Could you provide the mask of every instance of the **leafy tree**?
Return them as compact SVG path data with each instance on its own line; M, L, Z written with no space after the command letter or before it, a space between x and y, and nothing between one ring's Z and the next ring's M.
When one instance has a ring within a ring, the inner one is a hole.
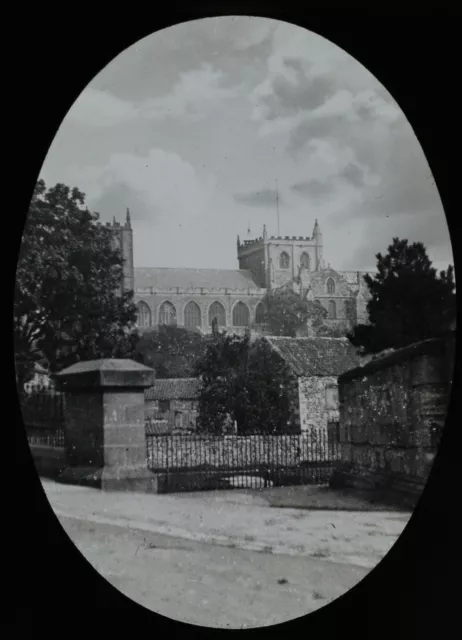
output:
M237 423L240 434L261 432L274 433L286 431L291 420L289 388L291 380L290 373L286 365L270 348L265 341L259 339L252 342L248 336L243 337L232 335L218 334L209 344L205 354L196 367L196 374L201 377L202 385L199 401L198 427L203 431L220 433L229 420Z
M372 295L367 305L370 325L358 325L348 336L352 343L363 348L365 353L374 353L391 348L399 348L426 339L437 336L448 329L455 320L456 313L454 271L452 265L438 275L431 262L422 243L418 242L411 244L405 239L394 238L386 255L377 254L377 274L373 277L367 275L363 277Z
M316 336L325 337L340 337L345 334L342 330L335 327L330 326L325 322L328 316L328 311L323 307L319 301L307 301L308 307L308 325Z
M267 433L279 433L294 429L290 398L290 391L293 381L291 372L284 360L277 355L270 347L266 341L260 339L251 344L248 363L247 385L248 391L248 401L241 431L248 432L263 431Z
M303 297L289 288L283 288L267 293L264 300L265 310L264 323L271 335L292 337L309 335L311 330L315 335L327 337L343 337L346 333L342 328L334 327L327 324L328 311L317 301L313 301Z
M264 323L272 334L270 335L281 336L295 337L299 331L305 330L310 316L310 301L306 300L289 288L281 288L267 292L263 301L265 310Z
M245 391L242 382L245 378L249 346L249 340L248 336L243 337L221 333L215 333L207 348L203 358L198 361L194 373L201 378L202 383L199 401L199 407L198 426L200 430L211 432L220 432L228 420L236 420L236 409L242 402Z
M203 336L199 332L176 326L161 325L157 328L143 333L136 346L134 359L146 365L155 369L157 378L181 378L193 376L196 362L204 353L208 338Z
M111 230L97 224L98 214L92 213L85 207L85 195L76 188L72 189L62 183L48 189L43 180L39 180L34 190L22 238L16 274L14 312L14 335L17 378L20 385L27 378L35 361L41 362L54 372L79 360L107 357L130 357L137 338L134 328L136 313L132 292L121 293L123 267L122 252L112 247Z

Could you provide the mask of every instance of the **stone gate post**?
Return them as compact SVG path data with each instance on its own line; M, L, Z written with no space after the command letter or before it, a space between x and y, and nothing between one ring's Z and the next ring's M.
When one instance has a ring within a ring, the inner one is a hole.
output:
M65 393L64 411L66 467L58 480L74 484L83 484L107 490L121 491L125 490L155 492L157 487L157 478L148 470L145 428L144 390L154 384L154 371L132 360L120 359L101 359L74 364L56 375L57 386Z

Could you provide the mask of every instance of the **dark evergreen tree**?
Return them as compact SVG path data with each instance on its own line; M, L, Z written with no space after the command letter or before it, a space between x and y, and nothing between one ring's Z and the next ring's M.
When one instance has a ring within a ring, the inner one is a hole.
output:
M411 244L405 239L394 238L386 255L377 254L377 273L374 278L366 274L364 278L372 296L367 305L370 324L359 324L348 336L352 343L363 348L365 353L374 353L391 348L399 348L426 339L439 336L455 324L456 310L454 273L452 265L438 275L430 260L422 243L418 242Z

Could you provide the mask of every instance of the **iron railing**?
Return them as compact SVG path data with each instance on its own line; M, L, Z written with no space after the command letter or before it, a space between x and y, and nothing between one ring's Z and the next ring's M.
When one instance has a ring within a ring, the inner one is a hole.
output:
M170 490L182 490L202 488L217 488L279 486L311 483L324 484L328 482L340 453L338 443L332 441L322 429L300 434L280 434L276 435L258 434L245 436L233 435L183 435L146 433L148 465L151 470L165 477Z
M19 397L22 416L28 438L29 444L57 447L64 447L64 394L52 388L47 389L37 388L27 392L22 392Z
M60 429L53 429L51 430L40 427L27 427L27 436L29 445L35 445L59 448L64 447L64 430Z

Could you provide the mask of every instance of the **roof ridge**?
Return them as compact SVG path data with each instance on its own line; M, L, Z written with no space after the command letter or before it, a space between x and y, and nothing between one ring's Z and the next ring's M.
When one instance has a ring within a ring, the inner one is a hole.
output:
M154 381L156 382L160 382L183 381L199 381L199 378L195 377L183 377L179 378L158 378Z
M152 270L177 271L181 270L182 271L226 271L235 273L236 272L251 272L251 269L240 269L218 268L204 268L200 267L196 268L190 267L134 267L135 270L139 269L148 270Z
M341 337L337 336L295 336L264 336L268 339L281 340L283 339L286 340L308 340L312 341L319 340L333 340L348 341L348 338L345 336Z

